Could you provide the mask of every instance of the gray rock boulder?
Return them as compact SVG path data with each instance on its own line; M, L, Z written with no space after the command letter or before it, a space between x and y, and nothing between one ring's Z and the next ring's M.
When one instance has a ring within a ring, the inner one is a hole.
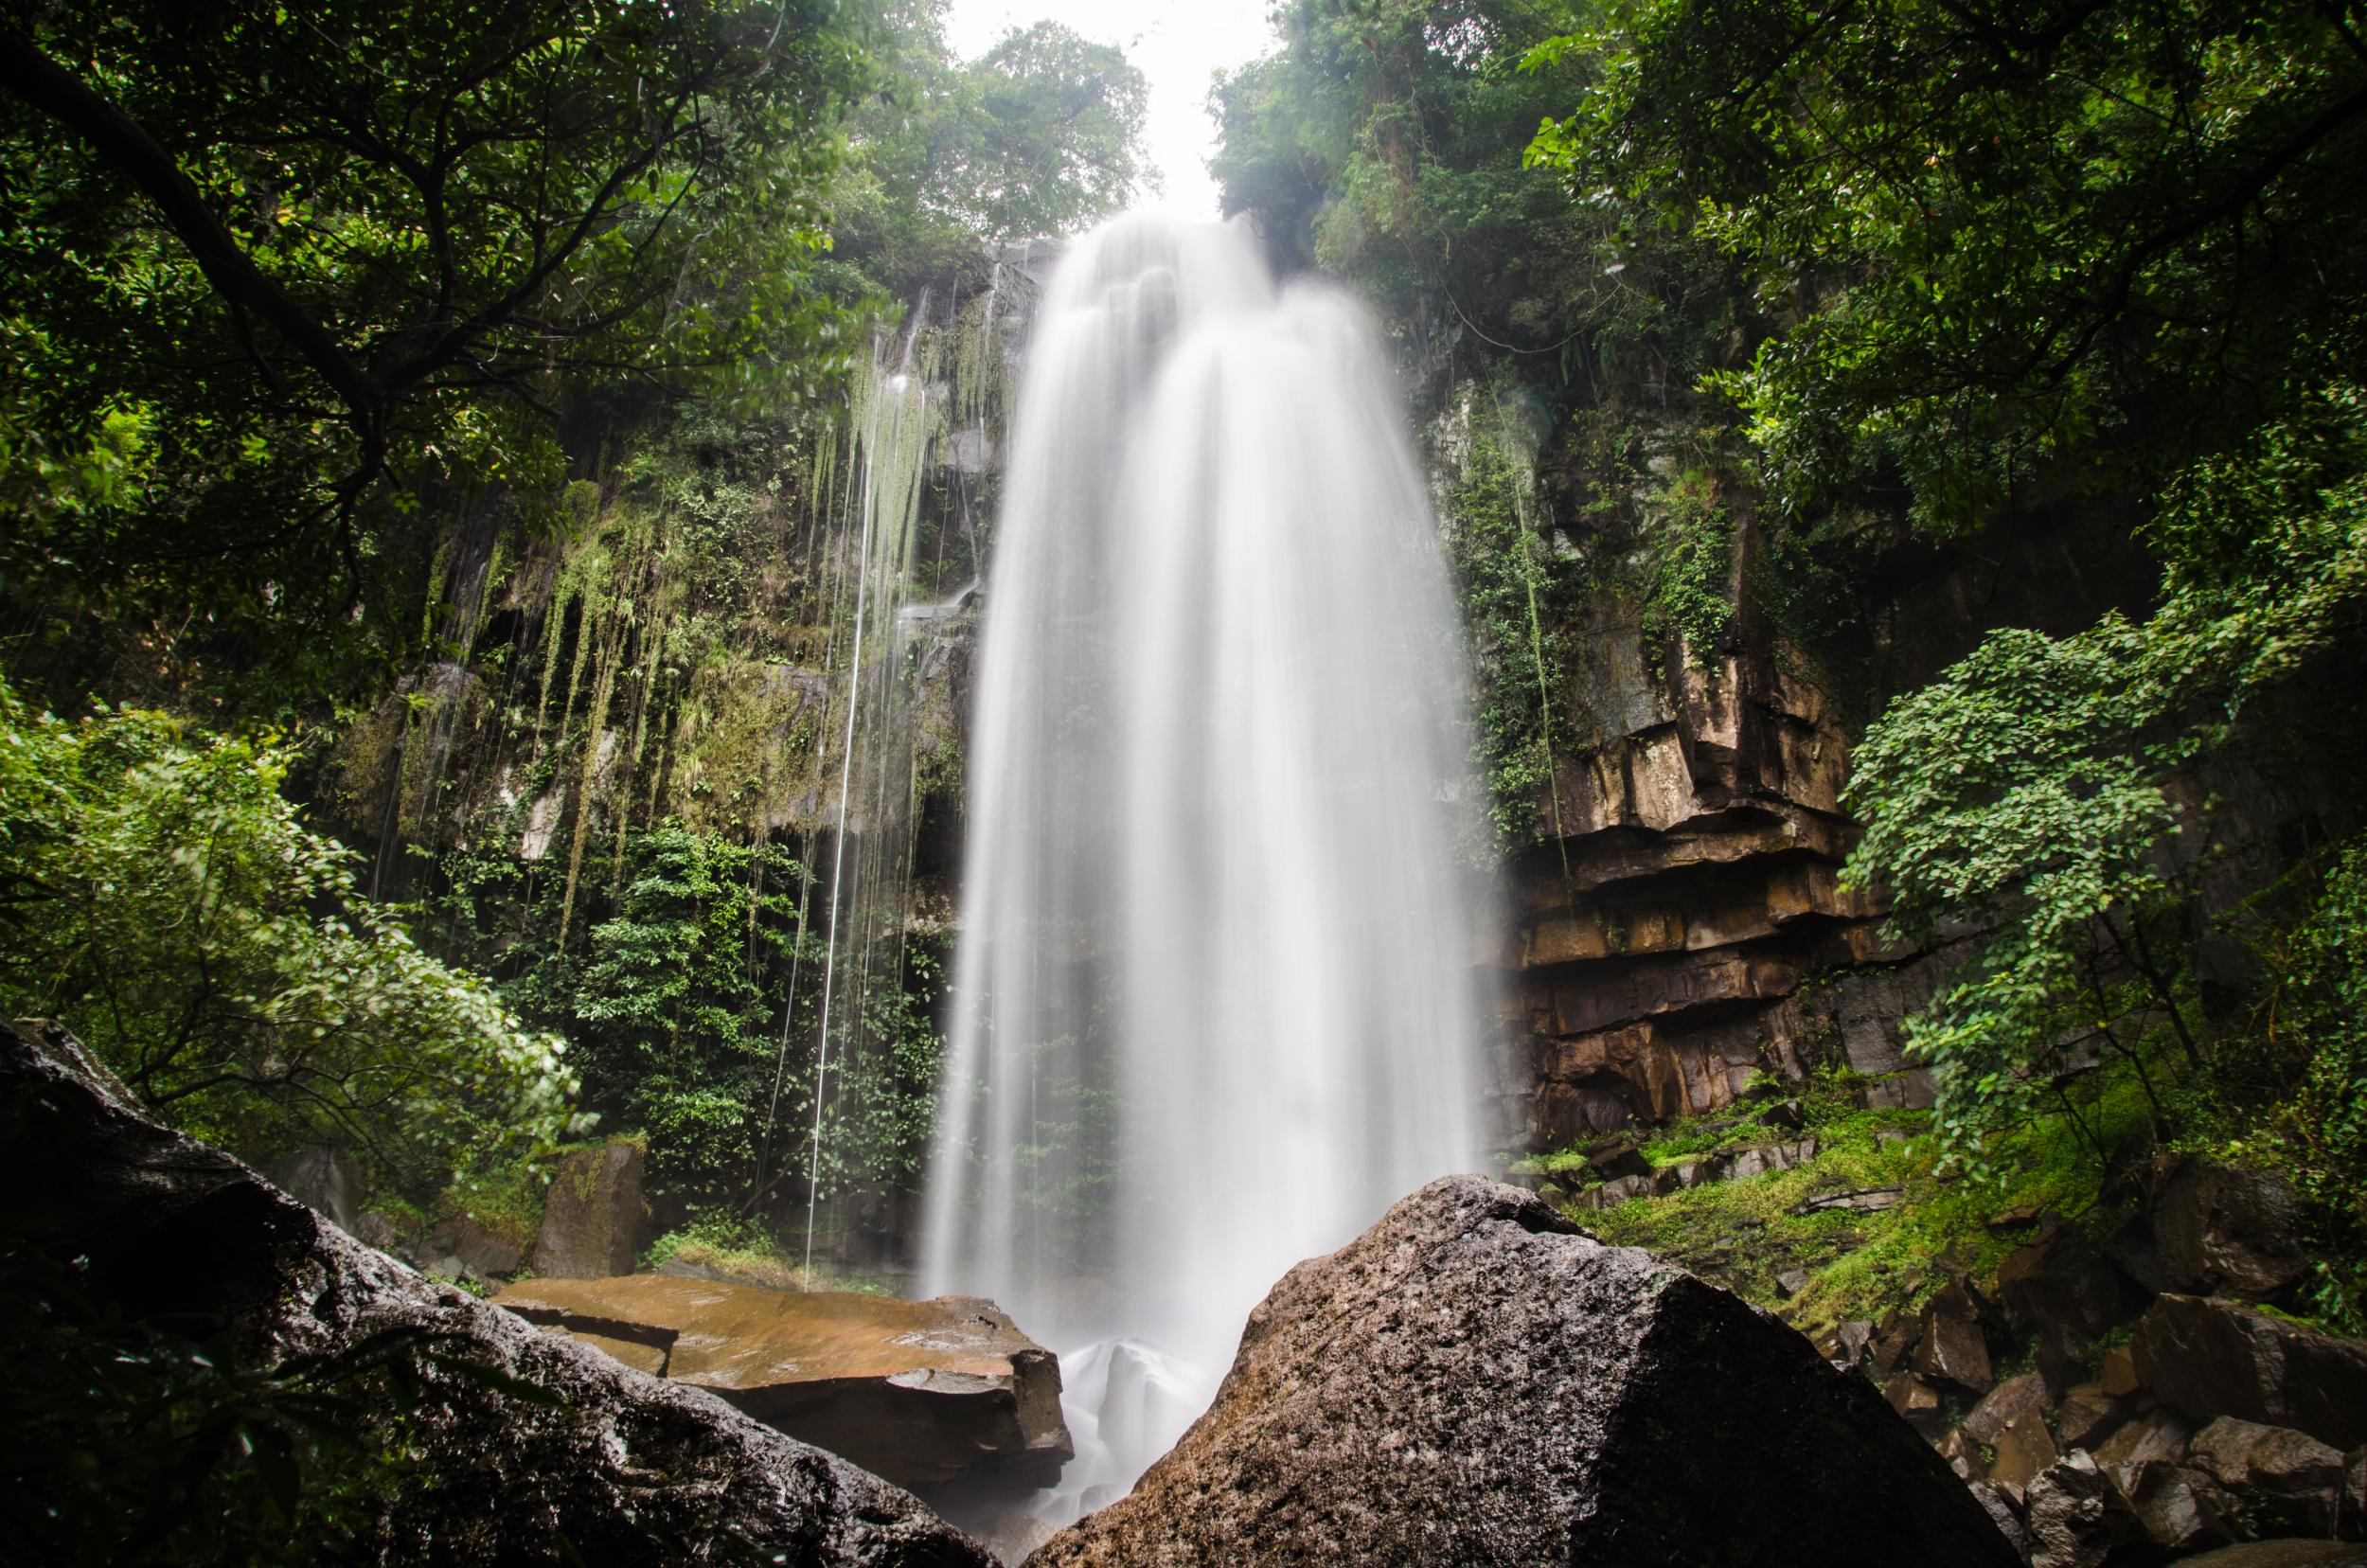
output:
M649 1212L642 1195L643 1150L637 1144L616 1139L594 1149L574 1151L559 1160L545 1196L543 1217L532 1254L533 1272L539 1276L587 1280L632 1274Z
M1631 1568L1769 1568L1800 1563L2013 1568L2019 1558L1965 1486L1860 1378L1832 1368L1802 1336L1733 1297L1639 1251L1600 1246L1529 1194L1473 1176L1433 1182L1341 1251L1292 1269L1250 1317L1237 1359L1212 1407L1129 1496L1060 1533L1030 1559L1031 1566L1285 1562L1515 1564L1571 1562Z
M992 1559L906 1494L831 1455L764 1428L706 1392L650 1379L417 1273L349 1237L231 1157L149 1121L68 1039L34 1039L0 1024L0 1166L24 1244L73 1248L86 1292L135 1318L169 1318L199 1337L219 1338L249 1365L342 1349L391 1329L436 1335L445 1360L418 1365L421 1399L401 1417L408 1470L370 1521L358 1559L451 1563L630 1562L688 1559L988 1568ZM372 1425L390 1413L364 1410Z
M2032 1568L2102 1568L2121 1542L2121 1533L2114 1527L2109 1486L2090 1454L2076 1451L2034 1479L2027 1488L2024 1513Z

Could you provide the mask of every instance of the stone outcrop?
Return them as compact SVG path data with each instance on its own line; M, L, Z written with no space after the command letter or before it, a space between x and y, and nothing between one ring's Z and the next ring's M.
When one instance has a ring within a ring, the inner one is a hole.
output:
M2295 1428L2342 1451L2367 1443L2367 1342L2319 1335L2294 1324L2222 1301L2170 1294L2159 1297L2141 1320L2131 1346L2136 1374L2157 1399L2200 1424L2227 1415L2265 1425Z
M2002 624L2070 634L2112 606L2142 615L2159 577L2122 517L2064 509L2037 527L2026 517L1943 545L1893 532L1871 577L1862 640L1842 655L1849 668L1818 671L1744 589L1763 564L1764 543L1745 497L1730 493L1735 526L1729 585L1738 615L1715 647L1650 635L1633 595L1601 591L1557 619L1578 662L1553 694L1555 767L1534 802L1539 840L1508 865L1509 925L1493 961L1505 972L1504 1063L1498 1080L1504 1136L1535 1149L1565 1149L1630 1122L1655 1123L1722 1107L1755 1072L1788 1073L1821 1060L1886 1078L1870 1092L1903 1109L1930 1105L1931 1081L1902 1060L1900 1021L1927 1001L1957 955L1887 944L1874 900L1840 886L1837 874L1858 836L1842 804L1852 725L1886 696L1922 684Z
M1730 1295L1635 1251L1600 1246L1531 1194L1469 1176L1433 1182L1342 1251L1294 1268L1251 1316L1237 1358L1212 1408L1128 1496L1053 1539L1029 1560L1035 1565L1259 1562L1617 1563L1623 1568L1819 1563L2012 1566L2017 1555L1946 1465L1856 1377L1832 1368L1802 1337Z
M225 1154L155 1125L65 1036L34 1039L0 1025L0 1099L10 1135L0 1139L0 1176L11 1193L20 1244L71 1252L90 1297L134 1318L169 1320L200 1338L218 1339L248 1365L347 1348L391 1329L431 1336L440 1355L417 1368L423 1397L402 1416L407 1474L369 1518L361 1560L507 1563L554 1560L561 1536L578 1561L664 1561L700 1541L743 1561L986 1568L993 1559L902 1492L834 1456L764 1427L703 1390L649 1378L416 1273L355 1240Z
M1054 1355L1032 1342L991 1302L963 1296L914 1302L851 1292L798 1292L653 1274L597 1280L528 1280L505 1288L494 1303L531 1322L598 1347L640 1371L711 1391L766 1425L829 1451L888 1479L910 1487L988 1477L1011 1486L1050 1486L1073 1452L1060 1411L1060 1374Z
M641 1193L645 1150L636 1143L616 1139L594 1149L572 1151L558 1160L545 1197L543 1217L532 1254L533 1273L542 1277L594 1279L632 1274L650 1214Z
M1929 1078L1903 1061L1898 1022L1931 993L1948 959L1887 946L1878 932L1879 903L1837 881L1856 831L1838 803L1847 752L1842 726L1824 696L1764 660L1730 656L1706 672L1673 650L1653 668L1633 628L1593 645L1592 680L1573 704L1600 726L1592 750L1563 760L1540 814L1553 839L1509 866L1514 926L1505 942L1506 1129L1535 1147L1564 1147L1628 1126L1713 1111L1733 1101L1755 1072L1798 1072L1810 1060L1843 1060L1863 1074L1902 1076L1882 1091L1902 1106L1930 1104Z

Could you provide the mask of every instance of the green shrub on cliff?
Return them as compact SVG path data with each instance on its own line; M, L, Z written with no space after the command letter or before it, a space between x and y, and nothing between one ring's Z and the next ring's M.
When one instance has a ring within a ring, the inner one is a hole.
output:
M154 711L102 709L73 722L32 712L0 683L0 1005L12 1014L58 1017L86 1042L151 1108L175 1123L257 1161L316 1139L351 1146L398 1185L438 1184L451 1170L561 1133L574 1088L555 1037L528 1032L485 982L439 964L357 895L351 853L305 829L279 789L292 757L272 742L208 736Z
M2192 870L2210 846L2171 854L2172 837L2208 834L2208 815L2174 804L2173 781L2226 746L2262 696L2353 638L2367 599L2367 396L2340 386L2231 454L2199 461L2170 487L2155 532L2172 553L2160 609L2142 623L2113 615L2068 639L2019 629L1994 633L1967 658L1888 709L1860 742L1847 799L1867 829L1845 871L1849 881L1888 890L1896 926L1920 939L1953 922L1982 933L1930 1007L1908 1022L1910 1046L1940 1080L1943 1126L1965 1152L2052 1092L2069 1113L2059 1076L2091 1048L2128 1065L2167 1123L2145 1060L2154 1044L2174 1042L2186 1065L2206 1064L2181 952Z

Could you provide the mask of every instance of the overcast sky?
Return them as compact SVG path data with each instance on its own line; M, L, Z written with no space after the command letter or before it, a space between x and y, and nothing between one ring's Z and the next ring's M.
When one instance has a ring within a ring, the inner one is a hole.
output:
M1272 0L952 0L946 19L950 43L964 60L983 54L1010 28L1045 19L1060 22L1089 39L1117 44L1148 80L1149 92L1146 134L1148 154L1165 178L1164 205L1180 212L1213 218L1219 215L1219 196L1202 165L1214 150L1214 127L1204 109L1212 74L1267 54L1274 42L1266 14Z

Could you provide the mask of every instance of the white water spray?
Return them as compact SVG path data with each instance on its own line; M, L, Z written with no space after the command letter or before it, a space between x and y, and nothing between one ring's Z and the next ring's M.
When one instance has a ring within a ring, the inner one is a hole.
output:
M1242 229L1131 217L1077 242L1054 276L1027 353L980 654L956 1017L924 1226L923 1290L991 1295L1063 1355L1079 1455L1061 1492L1128 1486L1207 1402L1252 1306L1296 1261L1340 1246L1425 1179L1475 1165L1478 1023L1471 888L1455 853L1468 758L1462 645L1424 485L1371 327L1337 292L1274 286Z

